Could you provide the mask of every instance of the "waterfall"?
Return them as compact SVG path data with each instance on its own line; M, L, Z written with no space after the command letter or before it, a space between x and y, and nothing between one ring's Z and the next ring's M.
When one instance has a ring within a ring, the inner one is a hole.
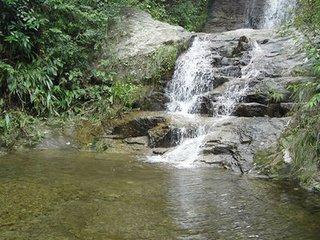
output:
M167 108L169 112L174 112L184 114L193 114L199 103L199 97L206 92L212 90L212 87L214 79L214 72L211 63L214 57L211 53L210 48L210 42L206 39L195 37L189 50L180 56L177 61L175 70L172 81L169 84L166 90L166 94L171 98Z
M289 22L293 19L294 16L294 12L297 6L297 1L295 0L268 0L265 5L264 10L264 16L261 27L269 29L281 26L283 24Z
M294 12L297 6L297 0L249 0L246 9L246 18L244 27L248 28L261 29L270 29L278 27L286 23L289 23L294 17Z
M201 147L207 134L214 131L214 127L230 118L236 105L245 94L248 88L248 80L255 77L260 73L259 66L259 59L263 56L262 51L257 42L250 42L252 50L247 53L250 60L247 65L241 69L241 76L232 78L232 84L212 103L215 107L214 114L208 118L205 118L196 112L201 102L201 97L211 92L217 85L217 80L219 77L219 67L215 68L212 64L218 57L218 53L212 50L211 39L204 37L195 37L192 44L188 50L180 56L176 63L175 71L172 79L167 86L166 92L171 100L167 106L167 112L174 118L183 115L186 125L190 121L198 125L195 136L189 136L182 134L185 138L181 140L181 144L171 151L167 152L162 156L155 156L149 157L149 162L165 162L173 164L179 167L191 167L199 158L201 151ZM186 132L183 127L180 132Z

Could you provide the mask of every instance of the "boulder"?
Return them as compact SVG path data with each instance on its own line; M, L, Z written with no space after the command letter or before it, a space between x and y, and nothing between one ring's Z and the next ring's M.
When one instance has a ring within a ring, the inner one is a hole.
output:
M215 124L214 130L207 135L201 148L201 157L200 161L210 164L215 164L230 168L236 171L245 173L251 171L254 167L253 161L255 153L260 150L266 149L275 144L287 125L290 118L271 118L259 117L255 118L239 117L231 117L217 124Z
M139 137L148 135L148 131L156 126L161 123L165 122L167 120L163 117L159 116L150 116L148 117L138 117L131 120L125 121L114 126L113 129L113 134L117 135L121 135L126 138Z
M118 37L119 41L115 45L115 49L112 54L115 60L112 67L117 70L118 77L122 77L125 78L129 76L137 82L141 83L146 79L151 79L155 77L159 77L159 72L163 72L163 64L168 64L167 59L171 61L175 61L175 57L178 57L179 52L184 50L187 46L193 34L178 26L174 26L167 23L158 21L152 18L150 14L136 9L128 8L124 12L123 20L120 23L120 25L115 27L115 32L120 32ZM160 58L156 58L157 54L161 54ZM168 72L172 71L171 66ZM169 64L174 66L174 62ZM161 62L162 58L165 62Z
M180 142L182 134L181 128L177 128L171 127L165 124L159 124L159 125L153 128L148 131L149 142L149 146L153 148L167 148L177 146Z
M268 106L264 104L256 103L241 103L237 105L235 111L234 110L234 115L240 117L261 117L268 116Z
M156 148L154 149L153 150L153 154L158 155L163 155L171 149L167 148Z
M140 110L147 111L164 111L166 108L166 103L170 102L169 101L169 98L163 92L157 91L155 92L153 91L149 93L149 94L138 101L134 103L134 108L140 108Z

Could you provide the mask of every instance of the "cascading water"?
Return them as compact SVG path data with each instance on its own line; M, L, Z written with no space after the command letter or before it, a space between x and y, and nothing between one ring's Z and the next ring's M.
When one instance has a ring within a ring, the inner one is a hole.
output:
M181 144L173 150L166 153L162 156L155 156L149 157L149 161L154 162L165 162L174 164L178 167L191 167L198 160L204 140L207 134L213 131L216 125L221 123L231 116L236 105L244 95L248 87L247 80L257 76L260 72L257 65L259 58L263 55L259 45L255 42L250 43L252 49L249 53L250 62L241 71L241 77L232 78L232 83L221 96L216 99L214 103L215 107L214 115L209 118L205 118L196 113L201 103L201 97L211 92L216 87L216 77L219 77L217 71L212 65L213 60L218 57L212 52L210 38L202 37L196 37L188 51L181 55L177 61L174 75L172 80L168 85L166 90L170 100L167 109L168 113L174 118L183 115L187 123L191 121L197 125L196 134L191 138L187 137L181 140ZM183 128L181 132L186 132Z
M295 10L297 6L297 0L265 0L267 1L261 0L248 0L248 3L246 7L246 14L244 27L258 29L270 29L280 27L281 25L289 22L293 19Z
M293 19L295 8L296 10L297 5L297 1L295 0L268 0L265 5L264 14L264 18L262 23L261 28L265 28L269 29L280 26L284 23L288 22Z
M204 93L213 89L214 71L211 64L213 57L210 51L210 43L208 40L195 37L189 50L185 53L181 55L177 61L175 70L172 81L169 84L166 92L170 99L170 101L167 108L169 112L180 113L185 115L194 113L199 103L199 97Z
M266 71L265 66L262 62L266 55L259 45L256 41L250 41L244 37L245 44L249 45L248 49L241 49L240 59L224 52L223 46L217 48L217 35L205 34L194 37L190 48L178 58L174 74L172 80L167 86L166 93L170 100L167 106L167 112L174 120L179 119L180 123L183 127L180 128L181 138L180 145L160 156L153 156L149 157L149 161L154 162L165 162L173 164L179 167L190 167L199 160L206 137L215 131L215 128L231 119L237 105L245 95L249 88L249 84L253 79L258 78L260 73ZM248 19L254 16L253 11L258 5L260 10L264 5L264 13L262 17L255 18L255 22L247 23L248 26L260 28L274 28L279 26L292 18L294 9L296 8L296 0L269 0L264 3L258 0L251 0L247 10ZM205 99L210 102L212 113L208 118L200 114ZM233 73L229 74L229 68L235 70L240 70L240 75ZM218 94L214 93L215 88L219 87L222 83L224 85L224 89L219 89ZM195 128L190 135L187 129L191 124ZM246 30L238 29L237 35L246 34ZM238 44L242 44L240 38ZM222 44L229 44L225 42Z

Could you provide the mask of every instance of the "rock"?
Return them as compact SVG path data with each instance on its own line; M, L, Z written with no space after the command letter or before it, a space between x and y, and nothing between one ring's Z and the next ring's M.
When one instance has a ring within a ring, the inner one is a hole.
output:
M250 144L252 141L252 137L248 135L242 131L239 133L239 135L240 143L243 144Z
M177 146L180 142L182 134L181 129L177 128L173 128L165 124L161 124L153 128L148 131L149 142L149 146L153 148L167 148Z
M260 93L250 93L246 94L242 101L245 103L253 103L253 102L266 105L267 103L268 105L269 100L266 94Z
M192 35L180 26L174 26L167 23L155 20L149 13L135 9L131 9L127 8L123 21L124 31L127 33L123 34L128 37L123 39L117 44L117 56L120 58L126 58L141 55L146 55L153 52L163 46L184 41L189 41Z
M197 113L209 115L213 115L214 110L214 106L213 102L215 101L214 97L210 96L202 96L201 98L200 96L198 100L200 103L197 109L196 110Z
M228 77L234 77L238 78L242 76L242 74L241 67L239 66L225 66L227 67L223 67L217 70L217 74L222 75Z
M77 143L76 136L76 131L74 126L68 126L68 128L64 129L56 129L52 128L44 130L44 135L43 139L39 142L35 148L36 149L75 149L79 148L78 141Z
M170 150L168 149L170 148L155 148L157 149L153 149L153 154L158 155L163 155Z
M210 9L209 10L209 19L204 27L204 31L208 33L217 32L222 32L246 27L249 28L258 28L260 24L261 19L264 15L265 3L267 1L261 0L254 0L256 1L248 0L230 0L226 1L213 1Z
M251 50L252 48L251 43L250 45L250 41L247 36L242 36L239 38L238 45L233 49L232 54L234 56L238 56L242 54L243 52Z
M162 123L166 121L167 120L163 117L157 116L152 116L148 117L138 117L131 120L126 121L115 126L114 126L113 130L113 134L120 135L121 135L126 138L133 137L147 136L148 135L148 131L156 126L160 123Z
M221 64L222 66L226 66L230 64L228 58L224 57L221 59Z
M268 114L268 106L263 104L257 103L241 103L237 105L235 111L234 110L234 115L240 117L260 117L267 116Z
M211 164L221 164L224 159L228 159L224 165L236 171L243 172L248 172L252 170L254 166L253 164L254 154L261 149L266 149L275 144L287 125L289 118L269 118L259 117L255 118L236 117L225 120L229 124L222 123L215 125L215 130L206 136L202 149L202 160Z
M200 162L205 163L210 165L214 165L222 167L229 170L230 169L236 172L241 172L241 169L239 168L239 164L237 163L232 155L209 155L202 157L200 160Z
M124 139L124 142L130 145L140 145L147 146L148 144L148 137L143 136L143 137L128 138Z
M118 39L121 39L116 44L115 50L112 54L116 60L112 70L117 72L119 78L130 76L135 82L140 83L147 79L151 79L159 76L159 72L163 71L161 62L155 60L154 54L161 50L165 61L165 55L169 59L176 60L171 55L184 50L187 46L192 34L188 32L180 26L175 26L153 19L150 14L136 9L127 8L120 25L115 27L115 32L120 31ZM171 72L172 68L167 70Z
M235 146L231 144L224 143L218 142L213 143L207 142L204 146L204 148L202 152L203 155L213 154L216 155L230 154L232 155L235 148Z
M162 92L150 92L149 94L142 99L135 103L134 106L135 108L139 108L144 111L164 111L166 108L166 103L170 102L169 101L169 98Z
M293 109L294 105L294 103L271 103L273 104L269 104L268 115L272 117L283 117L287 116L289 112Z

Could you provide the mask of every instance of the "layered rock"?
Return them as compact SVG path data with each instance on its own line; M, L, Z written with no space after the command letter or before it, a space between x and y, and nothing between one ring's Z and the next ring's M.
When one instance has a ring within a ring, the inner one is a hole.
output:
M210 9L209 15L209 19L207 23L204 28L204 31L208 33L218 32L222 32L232 30L244 28L258 28L263 17L263 13L265 5L265 1L261 0L231 0L227 1L219 0L214 0Z

